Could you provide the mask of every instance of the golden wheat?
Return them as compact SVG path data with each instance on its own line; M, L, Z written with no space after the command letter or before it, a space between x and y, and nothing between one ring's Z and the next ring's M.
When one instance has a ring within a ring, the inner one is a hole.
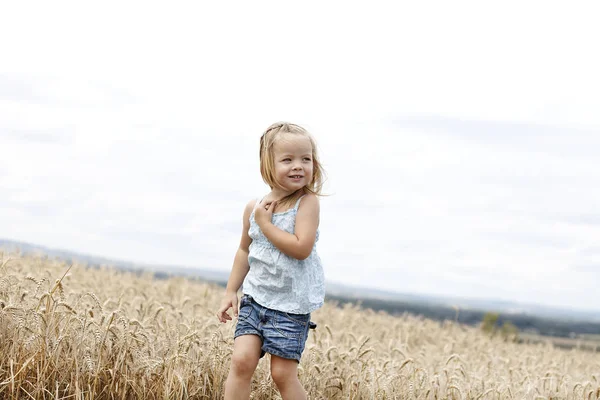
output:
M151 275L121 272L108 268L90 268L80 265L70 266L50 258L2 254L0 261L0 393L2 399L221 399L233 347L233 324L220 325L214 315L224 291L220 287L184 278L154 280ZM600 395L600 353L555 349L549 344L519 344L483 334L478 328L462 326L450 321L438 322L406 314L397 317L347 304L341 307L329 302L312 316L319 328L311 332L299 370L300 379L312 399L598 399ZM252 399L280 399L279 395L269 375L268 361L263 360L255 372Z

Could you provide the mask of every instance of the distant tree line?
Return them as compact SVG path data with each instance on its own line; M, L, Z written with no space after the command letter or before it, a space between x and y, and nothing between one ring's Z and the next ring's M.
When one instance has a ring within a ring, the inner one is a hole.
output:
M361 307L377 311L381 310L393 315L400 315L406 312L416 315L421 315L427 318L440 321L449 320L455 320L460 323L476 326L485 325L497 326L505 332L513 333L515 328L521 331L534 333L546 336L563 337L567 338L574 334L600 334L600 323L579 321L573 321L540 317L523 314L505 314L479 310L457 309L440 305L414 302L406 302L390 300L368 299L358 299L342 296L328 295L326 299L337 302L340 306L346 303L359 303ZM489 314L487 323L485 319L486 314ZM488 320L494 315L494 321Z

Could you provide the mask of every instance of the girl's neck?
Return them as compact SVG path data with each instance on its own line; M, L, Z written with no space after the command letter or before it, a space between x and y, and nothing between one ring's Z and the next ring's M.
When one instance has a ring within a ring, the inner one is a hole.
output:
M291 192L273 188L269 196L270 197L278 202L274 210L275 213L278 213L286 211L291 208L294 204L297 198L304 194L304 190L302 189L295 191Z
M295 191L287 191L277 188L273 188L270 194L273 199L275 199L280 200L293 194L299 194L304 191L302 189Z

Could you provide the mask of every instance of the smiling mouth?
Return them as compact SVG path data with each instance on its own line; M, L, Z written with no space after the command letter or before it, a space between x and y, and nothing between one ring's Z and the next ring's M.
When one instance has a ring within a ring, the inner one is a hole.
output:
M299 175L293 175L288 177L291 177L289 178L298 179L303 178L303 176Z

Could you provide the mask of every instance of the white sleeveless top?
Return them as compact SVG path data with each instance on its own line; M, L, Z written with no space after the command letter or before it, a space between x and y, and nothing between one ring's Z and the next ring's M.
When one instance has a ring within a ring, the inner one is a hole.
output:
M307 314L319 308L323 305L325 293L324 274L321 262L316 250L316 243L320 237L318 229L314 246L309 256L304 260L299 260L286 255L274 246L265 236L260 229L255 220L253 211L250 217L249 235L252 240L250 245L248 258L250 269L244 280L242 287L243 293L252 296L257 303L267 308L289 313L300 314ZM298 200L294 207L284 212L273 214L272 223L277 227L289 233L294 234L296 216L302 196Z

